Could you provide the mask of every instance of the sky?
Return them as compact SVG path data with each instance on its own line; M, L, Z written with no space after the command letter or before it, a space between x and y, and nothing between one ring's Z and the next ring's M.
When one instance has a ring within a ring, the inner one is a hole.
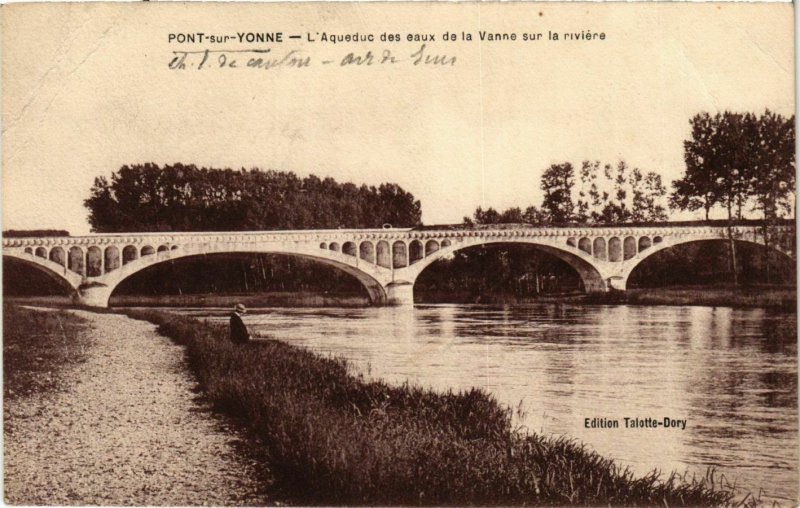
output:
M180 162L199 166L274 169L369 184L396 182L421 200L424 224L458 223L478 206L501 208L541 204L540 175L551 163L589 159L612 163L622 158L631 165L662 174L668 184L683 172L683 141L690 136L689 119L698 112L773 110L788 116L794 114L793 10L790 4L332 4L49 4L4 6L2 147L3 229L65 229L76 235L90 232L83 203L96 176L109 176L123 164ZM247 69L243 58L238 68L169 69L175 51L254 49L269 49L276 58L291 53L312 62L305 68ZM282 31L283 43L178 44L169 42L169 33L229 34ZM456 58L454 65L413 65L411 56L422 44L404 40L407 33L434 34L437 41L426 43L426 54ZM333 44L307 41L308 33L318 40L321 33L375 35L374 42ZM401 62L395 64L339 65L346 56L381 55L387 50ZM605 40L551 41L547 34L585 31L605 34ZM479 41L480 31L518 34L516 41ZM442 41L444 31L473 34L473 41ZM381 42L383 32L402 34L403 42ZM540 41L521 41L524 34L542 33Z

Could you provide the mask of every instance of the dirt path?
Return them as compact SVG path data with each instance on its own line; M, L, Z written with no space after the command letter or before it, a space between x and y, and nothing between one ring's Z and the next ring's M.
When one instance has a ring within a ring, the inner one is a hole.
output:
M272 504L263 492L264 484L258 481L254 463L235 451L238 439L229 422L210 412L192 391L197 387L186 367L182 348L156 333L154 325L118 315L77 312L91 322L94 345L87 354L87 360L65 374L68 388L63 392L20 400L6 415L5 442L5 500L12 504L197 505L237 505Z

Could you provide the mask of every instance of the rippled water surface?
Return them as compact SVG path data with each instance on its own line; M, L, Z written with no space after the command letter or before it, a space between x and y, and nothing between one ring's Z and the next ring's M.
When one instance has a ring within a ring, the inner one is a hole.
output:
M679 307L543 305L505 308L457 305L434 305L405 308L332 309L259 309L244 318L251 331L324 353L344 356L365 374L398 383L406 381L438 389L484 387L503 403L522 411L519 421L533 431L574 437L642 474L653 469L688 471L702 476L709 465L743 488L786 500L798 499L798 459L796 315L756 309ZM686 428L625 428L625 418L686 420ZM586 428L586 419L617 420L619 428ZM182 313L224 319L222 310L181 309Z

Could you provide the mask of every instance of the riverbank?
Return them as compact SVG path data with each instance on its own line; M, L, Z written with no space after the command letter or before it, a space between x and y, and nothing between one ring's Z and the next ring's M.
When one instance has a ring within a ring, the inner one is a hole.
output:
M4 389L14 389L14 397L4 399L4 501L13 505L224 505L245 506L274 504L268 462L254 455L233 420L211 411L209 404L199 397L196 383L188 371L183 348L157 333L153 325L115 314L72 311L33 310L4 305ZM58 384L35 385L27 381L29 373L36 380L48 371L57 373ZM20 390L19 386L36 386L30 390Z
M588 295L581 292L542 295L538 297L522 297L509 293L487 293L476 295L445 292L427 292L418 291L415 295L415 304L457 303L462 304L519 305L549 303L604 304L696 306L750 308L765 308L796 311L797 294L796 287L788 286L760 285L735 288L728 286L676 286L657 288L632 288L624 292L614 292ZM237 303L242 303L249 307L336 307L355 308L370 306L368 298L364 295L305 292L272 292L267 293L232 294L150 295L114 295L109 302L112 307L232 307ZM41 296L37 297L9 297L5 299L14 303L35 305L72 306L71 298L64 296Z
M716 307L716 306L739 307L757 307L795 311L797 307L797 287L773 286L765 286L747 286L739 288L706 286L691 286L681 287L628 289L625 294L625 303L636 305L679 305Z
M119 307L138 306L169 307L232 307L237 303L242 303L249 307L364 307L369 305L369 300L365 295L343 294L335 294L300 291L296 292L278 292L227 294L206 293L202 294L170 295L116 295L111 298L110 305Z
M189 364L204 390L219 410L248 422L271 458L278 482L299 504L354 505L691 505L723 505L734 497L730 490L719 490L718 478L684 479L674 474L664 479L652 474L639 478L572 440L522 433L512 427L510 410L501 406L488 393L474 389L464 393L438 393L408 385L390 386L382 382L369 382L351 372L344 361L320 356L278 341L264 340L237 347L227 340L227 328L155 311L128 311L130 316L159 324L158 330L186 347Z
M477 295L460 295L440 293L434 294L421 294L415 296L415 303L454 303L520 305L540 303L577 303L604 304L694 306L750 308L765 308L796 311L797 299L796 287L762 285L764 286L745 286L737 288L729 286L680 286L657 288L632 288L624 292L614 291L603 294L593 294L573 293L554 295L545 295L536 298L522 297L506 293L497 293Z

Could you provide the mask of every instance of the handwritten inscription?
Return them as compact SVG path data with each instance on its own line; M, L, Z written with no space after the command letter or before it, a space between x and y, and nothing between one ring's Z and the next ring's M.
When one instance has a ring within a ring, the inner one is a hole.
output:
M448 67L454 66L457 60L456 56L442 54L430 51L424 43L418 49L409 53L401 53L386 49L376 52L369 50L365 52L350 52L337 59L316 59L300 50L276 51L269 49L209 50L210 49L189 51L177 50L173 51L168 66L170 70L235 69L257 69L266 70L284 67L300 69L314 66L335 65L340 67L357 66L403 65L415 66Z

